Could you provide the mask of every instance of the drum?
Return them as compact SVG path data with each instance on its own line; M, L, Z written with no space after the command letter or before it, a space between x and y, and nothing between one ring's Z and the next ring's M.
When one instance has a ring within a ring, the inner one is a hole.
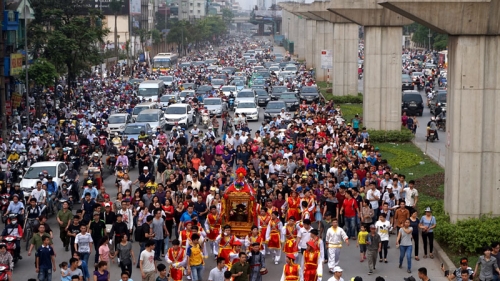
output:
M261 268L260 271L261 276L262 275L266 275L268 272L267 268Z

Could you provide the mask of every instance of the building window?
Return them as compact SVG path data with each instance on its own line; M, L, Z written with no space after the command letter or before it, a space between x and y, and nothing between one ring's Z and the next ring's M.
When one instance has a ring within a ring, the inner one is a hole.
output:
M190 3L190 6L193 6L193 3Z
M197 10L197 13L200 14L200 10Z
M197 3L197 7L201 7L201 3Z

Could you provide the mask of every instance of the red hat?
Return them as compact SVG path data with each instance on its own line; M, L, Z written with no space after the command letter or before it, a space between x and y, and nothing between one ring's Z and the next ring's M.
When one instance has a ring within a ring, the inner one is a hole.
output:
M310 247L314 250L317 250L317 248L315 244L312 240L309 240L307 243L307 245L312 246Z
M242 246L242 244L239 240L235 240L232 244L232 246Z
M186 221L185 220L184 225L191 224L192 224L192 221Z
M286 257L291 259L294 260L296 259L295 255L290 253L286 255Z
M109 198L109 194L104 194L103 198L104 197L105 198Z

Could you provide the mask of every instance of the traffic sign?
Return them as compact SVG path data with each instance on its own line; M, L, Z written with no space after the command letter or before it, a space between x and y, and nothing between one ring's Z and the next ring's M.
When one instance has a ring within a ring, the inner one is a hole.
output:
M324 69L329 69L333 68L333 58L332 51L330 50L322 50L321 53L321 68Z
M6 101L5 108L6 106L6 115L10 116L11 114L12 116L12 108L11 103L10 101Z

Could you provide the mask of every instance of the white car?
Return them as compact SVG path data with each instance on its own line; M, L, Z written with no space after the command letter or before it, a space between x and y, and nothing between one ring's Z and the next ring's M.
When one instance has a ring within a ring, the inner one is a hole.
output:
M258 121L259 119L259 115L258 106L253 102L242 102L238 103L236 108L235 111L235 115L236 113L240 114L245 113L246 117L247 120L251 120Z
M120 133L124 130L125 126L132 121L131 115L127 113L117 113L109 116L107 120L108 122L108 126L111 133L117 132Z
M270 73L273 72L278 76L281 70L282 69L278 66L280 65L276 66L273 66L269 67L269 71Z
M160 98L159 102L161 107L167 107L171 99L173 99L175 103L180 103L181 101L181 99L178 93L174 93L170 94L166 94L160 97Z
M229 96L232 91L234 96L235 94L236 96L237 90L237 86L224 86L220 89L227 98Z
M197 96L195 94L195 90L183 90L179 95L181 102L184 102L186 99L186 97L193 97Z
M250 89L244 89L239 92L238 92L236 96L235 103L236 105L241 102L251 102L256 103L256 94L254 90Z
M165 86L168 87L172 86L174 81L174 77L172 76L161 76L157 79L163 81Z
M190 124L194 124L194 119L193 115L194 111L189 104L183 103L179 103L177 104L173 104L165 109L164 114L166 121L167 127L171 127L177 124L178 125L183 127L187 129Z
M39 174L44 171L48 171L46 172L53 177L53 181L57 183L57 186L61 186L63 182L62 179L65 173L68 169L67 165L63 162L57 161L43 161L32 164L28 169L22 179L20 183L20 187L23 192L26 199L30 196L32 191L36 188L36 182L39 181Z

